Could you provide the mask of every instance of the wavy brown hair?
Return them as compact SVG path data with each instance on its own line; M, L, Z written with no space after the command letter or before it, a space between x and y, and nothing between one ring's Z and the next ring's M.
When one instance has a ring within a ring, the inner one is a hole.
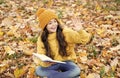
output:
M62 29L60 25L57 26L56 37L58 41L59 47L59 54L63 56L67 56L66 48L67 46L67 41L66 43L65 38L62 32L63 29ZM46 50L46 55L52 58L51 55L51 50L50 46L48 42L48 35L49 33L46 27L45 27L43 32L42 33L41 38L43 43Z

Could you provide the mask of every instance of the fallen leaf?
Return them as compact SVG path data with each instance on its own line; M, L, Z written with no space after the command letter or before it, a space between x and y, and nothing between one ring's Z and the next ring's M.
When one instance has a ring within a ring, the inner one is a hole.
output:
M105 67L105 73L106 73L110 70L110 66L108 65L106 66Z
M7 33L8 36L12 36L15 35L17 32L18 27L12 26L11 26L9 31ZM16 36L17 36L18 35L16 35Z
M82 63L86 63L88 58L87 57L87 53L85 52L79 52L79 58Z
M11 17L6 17L8 18L4 18L2 21L2 24L0 25L5 26L12 26L13 22L13 18Z
M115 71L116 68L118 63L118 57L116 57L116 58L112 60L110 64L113 71Z
M27 78L34 78L35 67L31 67L30 69L29 67Z
M10 65L6 62L8 61L3 61L0 65L0 73L3 73L9 66Z
M10 55L14 54L16 52L14 51L8 46L4 46L5 52L9 54Z
M20 68L16 68L14 71L15 78L19 78L23 76L26 72L28 68L27 66Z
M105 29L97 29L96 31L98 35L101 35L99 36L104 37L104 35Z
M3 36L4 33L0 27L0 37Z
M91 73L85 78L100 78L100 75L95 73Z

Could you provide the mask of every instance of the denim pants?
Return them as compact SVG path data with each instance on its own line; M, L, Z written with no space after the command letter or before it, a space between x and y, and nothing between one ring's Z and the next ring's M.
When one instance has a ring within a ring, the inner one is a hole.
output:
M38 66L36 69L35 73L39 76L50 78L79 78L80 73L80 69L74 62L70 61L66 61L66 64L58 63L53 65L49 67L44 67Z

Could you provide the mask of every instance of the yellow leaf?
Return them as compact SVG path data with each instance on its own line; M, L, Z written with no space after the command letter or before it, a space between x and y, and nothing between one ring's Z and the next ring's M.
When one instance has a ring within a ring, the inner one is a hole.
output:
M81 73L80 76L80 78L86 78L86 77L85 73Z
M24 74L24 70L23 69L19 69L17 68L14 72L15 78L19 78L20 77Z
M5 52L9 54L10 55L14 54L16 52L14 51L8 46L4 46Z
M97 4L96 6L96 10L98 11L102 10L101 9L100 5Z
M25 74L27 69L28 69L28 66L27 66L20 68L16 68L14 71L15 78L19 78Z
M8 64L0 64L0 73L4 72L7 68L8 66Z
M3 36L4 32L3 33L0 27L0 36Z
M0 31L0 36L3 36L4 32Z
M34 78L34 75L35 67L31 67L31 69L30 67L28 73L27 78Z
M23 52L25 55L32 55L32 54L34 51L34 49L24 49Z
M52 0L48 0L47 7L51 7L53 5L54 1Z
M9 31L7 33L8 36L14 36L12 35L16 34L18 27L12 26L11 26Z
M1 62L3 63L0 64L0 73L4 72L9 66L8 61L5 60Z
M25 42L29 42L31 41L27 38L25 38Z
M105 36L104 31L105 33L105 29L101 28L102 29L97 29L96 31L99 36L100 34L100 37L104 37Z
M108 55L108 52L106 50L102 50L102 56L104 57Z
M106 30L102 29L97 29L97 34L100 34L98 35L102 34L104 34L102 33Z

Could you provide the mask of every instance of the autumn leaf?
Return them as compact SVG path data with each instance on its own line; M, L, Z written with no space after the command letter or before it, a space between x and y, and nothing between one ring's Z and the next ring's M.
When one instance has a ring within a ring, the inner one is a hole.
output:
M35 67L31 67L30 69L29 67L27 78L34 78Z
M21 68L16 68L14 71L15 78L19 78L23 76L26 72L28 68L28 66L25 66Z
M16 33L18 28L19 27L12 26L11 26L9 31L7 33L8 36L15 36L13 35L20 36Z
M77 64L81 69L81 75L80 73L81 78L112 78L119 78L120 76L119 71L120 73L120 66L119 62L120 50L120 13L119 9L120 5L119 6L120 2L119 0L93 0L95 1L89 0L23 0L25 1L17 0L0 0L0 59L0 71L0 78L18 78L16 77L23 78L38 78L34 73L34 69L39 61L31 60L32 58L31 53L36 52L36 44L37 38L40 34L41 33L41 29L39 27L39 22L36 18L35 14L39 7L41 7L53 10L58 16L59 17L62 28L67 27L72 27L73 25L71 22L71 18L75 17L76 16L81 19L83 23L83 27L88 33L92 33L94 36L94 40L89 44L83 45L78 43L75 47L75 51L77 56ZM33 63L37 63L33 67L31 66ZM27 66L26 68L27 63L28 64L32 67Z
M53 5L54 1L55 0L48 0L48 5L47 3L48 7L51 7Z
M6 70L8 66L5 64L0 64L0 73L1 73Z
M91 73L85 78L100 78L100 75L95 73Z
M1 31L1 28L0 30L0 37L3 36L4 32Z
M16 52L14 51L9 47L11 46L4 46L5 52L9 54L10 55L14 54Z
M13 18L11 17L6 17L8 18L4 18L2 21L2 24L0 25L5 26L12 26L13 22Z
M112 68L112 69L114 72L118 63L118 57L116 57L116 58L112 60L110 64Z
M9 61L5 60L0 64L0 73L3 73L9 66L8 62Z
M96 4L96 9L97 11L101 11L101 6L98 4Z
M79 52L79 58L77 60L82 63L86 63L88 58L87 57L87 53L85 52Z
M101 37L105 37L104 36L105 29L101 28L103 29L98 29L96 30L97 34L101 36Z

